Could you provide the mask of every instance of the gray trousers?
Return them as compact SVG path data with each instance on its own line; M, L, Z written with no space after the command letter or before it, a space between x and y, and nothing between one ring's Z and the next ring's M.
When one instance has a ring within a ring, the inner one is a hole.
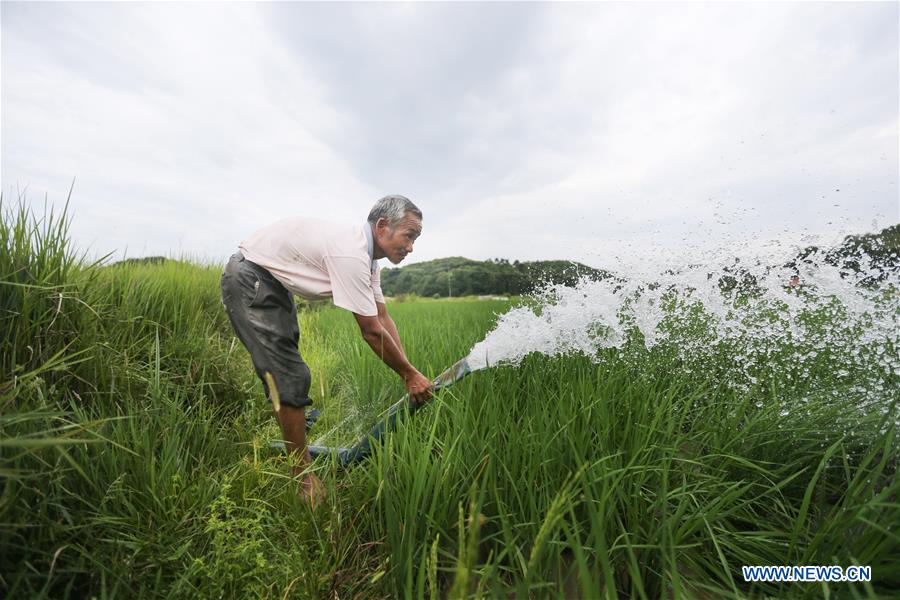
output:
M268 398L272 401L272 395L264 374L269 373L274 381L281 404L301 408L313 404L308 395L311 381L311 372L299 353L299 328L296 309L291 293L263 267L246 260L239 251L231 257L225 268L221 278L222 299L231 323L237 336L249 352L256 372L262 381Z

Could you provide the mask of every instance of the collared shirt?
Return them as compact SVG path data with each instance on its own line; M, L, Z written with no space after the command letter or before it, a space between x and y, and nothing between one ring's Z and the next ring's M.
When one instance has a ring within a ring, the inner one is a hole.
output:
M290 291L307 300L331 299L335 305L364 316L377 316L377 303L384 303L380 282L380 268L374 257L374 243L370 224L348 226L317 218L291 217L276 222L257 231L238 246L246 259L265 268Z
M371 262L371 272L375 274L378 264L374 257L374 242L373 233L371 225L368 222L364 224L363 229L367 239L367 247L369 258Z

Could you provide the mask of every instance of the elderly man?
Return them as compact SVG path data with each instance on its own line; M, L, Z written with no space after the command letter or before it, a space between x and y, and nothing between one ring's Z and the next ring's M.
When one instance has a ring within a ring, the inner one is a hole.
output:
M313 473L304 471L311 461L306 442L305 407L312 404L309 395L311 372L298 351L299 327L292 293L309 300L331 298L334 304L354 314L363 338L381 359L402 378L413 401L420 404L431 396L432 383L408 361L395 324L387 311L381 289L379 259L385 257L397 265L410 253L422 229L422 213L407 197L396 195L381 198L372 209L364 225L346 225L305 217L286 218L256 232L239 245L239 251L230 258L221 279L223 302L235 332L249 352L256 371L273 406L289 451L299 458L300 466L294 467L292 474L301 476L299 495L315 506L324 496L324 487Z

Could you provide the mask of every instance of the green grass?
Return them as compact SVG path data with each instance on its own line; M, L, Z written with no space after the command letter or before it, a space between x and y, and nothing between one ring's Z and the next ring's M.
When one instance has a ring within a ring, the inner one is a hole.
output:
M257 597L338 598L513 597L886 597L900 589L900 483L897 476L897 404L861 413L852 395L822 394L822 381L850 389L856 375L835 379L839 356L823 353L803 377L786 375L776 357L759 368L757 382L745 393L724 384L732 356L712 350L689 368L665 344L648 351L637 338L595 363L584 357L529 357L519 366L479 371L443 393L386 441L368 462L346 471L324 462L316 467L329 489L328 503L314 514L296 499L287 459L268 451L268 441L280 437L245 351L233 337L219 299L219 268L180 263L104 267L88 264L68 245L66 215L37 217L4 206L0 269L0 594L9 597ZM349 442L404 392L400 381L365 345L350 313L332 307L301 311L301 350L313 372L312 398L324 414L310 435L330 443ZM389 305L413 364L433 376L469 352L509 302L422 300ZM872 565L873 583L865 584L746 584L740 576L744 564ZM681 333L701 340L704 328L694 319ZM781 411L807 400L786 419Z

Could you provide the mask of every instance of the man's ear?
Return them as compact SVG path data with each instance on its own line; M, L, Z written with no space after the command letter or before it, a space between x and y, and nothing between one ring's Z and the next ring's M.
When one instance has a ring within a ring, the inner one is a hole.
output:
M389 230L389 225L387 219L381 216L376 223L375 229L382 232Z

